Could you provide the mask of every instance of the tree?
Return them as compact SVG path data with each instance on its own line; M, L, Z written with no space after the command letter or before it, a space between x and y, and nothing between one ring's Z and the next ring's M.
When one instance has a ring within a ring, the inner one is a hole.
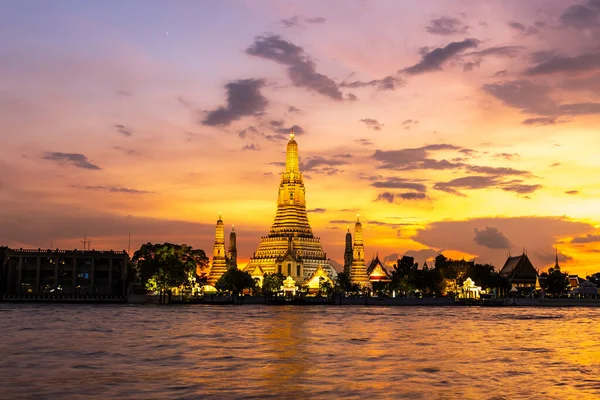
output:
M236 296L240 293L245 289L254 289L256 284L250 273L241 270L237 268L229 268L220 278L214 286L220 291L227 291L231 292Z
M336 278L334 289L337 291L347 292L350 291L351 286L350 277L346 274L342 272L339 272Z
M549 293L553 295L560 295L567 291L568 291L569 285L568 273L563 273L558 265L549 269L546 275L545 284L545 290ZM541 275L544 276L544 273Z
M320 293L321 291L325 293L325 295L330 295L333 290L333 286L330 281L324 278L325 277L320 277L319 280L319 289Z
M263 280L263 284L262 288L263 292L266 296L270 296L274 293L278 292L283 284L285 277L280 273L271 273L273 274L265 273Z
M204 251L199 249L195 250L186 244L180 245L168 243L159 244L145 243L139 250L135 252L132 261L134 264L133 268L137 277L145 286L149 290L158 290L161 295L161 303L164 294L168 294L170 301L171 290L175 287L192 288L196 279L196 271L199 264L202 265L208 262L207 258Z

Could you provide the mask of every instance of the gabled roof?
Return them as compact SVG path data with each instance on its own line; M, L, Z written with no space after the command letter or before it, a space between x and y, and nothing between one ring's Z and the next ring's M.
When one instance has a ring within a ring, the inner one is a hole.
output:
M257 276L264 276L264 272L260 266L258 265L256 265L254 269L250 272L250 275L254 277Z
M385 269L381 264L376 264L375 266L369 275L369 281L374 282L390 282L391 278Z
M308 280L306 281L305 285L309 287L310 288L319 288L320 280L322 278L328 281L332 284L334 284L333 280L331 279L323 269L321 265L318 266L318 267Z
M528 258L526 254L523 254L518 256L512 257L509 256L500 272L500 275L512 281L529 280L537 278L537 272L531 262Z
M379 259L377 255L375 258L373 258L367 267L367 272L368 276L377 266L379 266L385 270L385 268Z

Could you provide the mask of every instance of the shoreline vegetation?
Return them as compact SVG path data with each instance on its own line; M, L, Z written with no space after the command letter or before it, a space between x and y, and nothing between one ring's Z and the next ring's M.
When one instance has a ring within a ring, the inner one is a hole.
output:
M333 279L319 278L318 285L309 287L306 283L299 283L290 294L286 277L280 273L265 273L260 280L237 267L228 269L212 287L206 283L210 274L210 261L204 251L190 246L167 243L158 244L146 243L130 257L123 251L123 277L113 275L114 286L123 290L104 295L88 290L95 285L84 286L87 281L79 277L86 271L74 267L67 279L73 282L71 291L61 288L62 274L69 273L67 266L76 262L56 263L53 269L58 269L59 279L54 278L55 285L8 285L0 297L0 301L15 303L22 302L86 304L136 303L173 304L225 304L241 305L248 304L402 306L553 306L559 307L582 306L600 307L600 296L597 292L582 294L572 289L568 273L561 271L558 261L555 266L540 274L531 266L532 284L517 286L492 265L448 258L440 253L431 266L417 264L412 257L402 256L395 265L385 267L386 281L371 282L364 286L353 284L349 276L341 272ZM6 256L3 269L7 277L14 276L21 280L23 255L18 253L20 264ZM77 253L74 257L95 257L95 253L87 256ZM31 291L31 286L39 288Z

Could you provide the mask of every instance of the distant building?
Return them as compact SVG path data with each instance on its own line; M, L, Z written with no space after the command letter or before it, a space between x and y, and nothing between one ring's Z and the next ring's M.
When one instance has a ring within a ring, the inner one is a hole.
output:
M368 279L371 284L380 282L387 283L391 282L392 280L390 275L387 271L384 265L382 264L377 255L370 263L368 267L367 266L367 271Z
M101 296L122 297L126 296L127 265L129 257L126 251L108 251L48 250L14 249L4 248L0 253L4 253L4 263L0 254L0 294L12 296L47 295L74 296Z
M521 255L513 257L509 256L500 272L500 275L508 280L512 286L512 291L524 291L522 290L532 291L539 288L538 275L537 271L525 253Z

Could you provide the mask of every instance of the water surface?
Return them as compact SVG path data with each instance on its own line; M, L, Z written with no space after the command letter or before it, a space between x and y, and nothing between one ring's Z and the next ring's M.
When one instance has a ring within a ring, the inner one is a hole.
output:
M526 308L295 306L171 306L4 304L0 305L0 399L100 398L303 398L512 399L600 399L600 309L580 308Z

